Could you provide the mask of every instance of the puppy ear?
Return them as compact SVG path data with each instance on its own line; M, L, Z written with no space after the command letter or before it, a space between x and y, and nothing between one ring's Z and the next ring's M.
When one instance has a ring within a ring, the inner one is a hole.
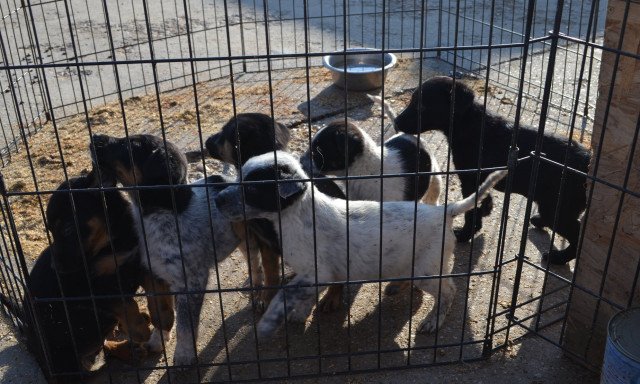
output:
M345 135L347 135L347 140L348 138L348 131L339 131L337 129L334 135L335 143L335 147L338 155L342 156L341 159L343 159L345 155L346 151L347 152L348 144L345 145Z
M291 197L306 190L307 188L306 183L295 181L297 182L285 182L279 184L279 193L281 198L286 200Z
M290 133L288 128L281 123L275 122L275 127L276 125L275 131L277 150L286 150L288 143L290 139Z
M174 184L182 183L186 173L186 169L182 169L180 160L173 158L172 154L167 154L163 148L157 148L145 162L142 170L146 185L157 184L168 184L171 175L171 182ZM170 168L171 172L170 174L168 168Z

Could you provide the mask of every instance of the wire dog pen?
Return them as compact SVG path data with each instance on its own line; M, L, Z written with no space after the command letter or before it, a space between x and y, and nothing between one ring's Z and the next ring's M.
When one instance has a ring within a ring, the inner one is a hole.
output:
M609 109L613 91L603 103L602 67L604 54L613 55L635 65L640 56L620 39L620 44L605 45L605 19L614 6L605 2L526 1L320 1L316 2L275 0L127 1L2 1L0 85L4 107L0 114L2 133L2 244L0 248L2 292L12 303L20 303L27 290L29 271L40 252L53 242L46 228L46 202L61 182L90 171L89 144L94 133L123 137L136 133L160 135L190 155L190 181L222 171L222 164L204 156L204 139L240 112L262 112L287 125L293 135L288 149L299 154L308 149L313 132L327 122L349 116L378 140L387 122L362 93L341 91L321 66L322 55L362 46L398 55L400 64L390 72L380 93L399 111L405 107L417 86L433 75L449 75L470 85L486 108L538 129L538 133L557 132L586 144L602 142L612 128L597 118L596 105ZM175 340L167 342L166 351L133 366L110 361L100 376L83 380L183 381L171 375L190 375L188 381L241 381L291 378L448 364L485 359L514 341L535 334L591 367L598 370L597 342L588 341L579 347L565 340L574 294L586 294L597 306L587 331L595 334L605 305L619 310L637 303L639 261L629 259L627 269L636 272L624 285L624 300L605 295L606 265L595 289L574 276L581 256L567 268L547 267L540 254L564 242L553 233L527 228L535 204L524 195L494 193L496 206L482 231L468 244L457 244L452 275L459 292L444 327L433 335L418 335L411 317L427 315L432 300L414 292L386 298L379 287L390 280L350 281L342 307L330 314L316 312L304 326L288 324L272 341L257 340L255 328L259 319L252 307L251 287L246 287L247 266L236 253L212 269L200 323L197 363L186 373L176 373L171 364ZM624 150L628 160L618 168L627 178L612 181L589 169L588 202L578 247L589 240L588 221L595 185L617 192L618 209L607 224L615 233L626 224L624 204L636 204L640 193L631 180L638 131L636 109L635 131ZM461 197L446 137L427 132L421 136L428 142L446 176L447 201L452 202ZM544 153L519 153L521 161L549 162ZM622 1L622 37L634 3ZM615 240L601 258L611 261ZM603 154L594 150L593 167ZM137 292L137 300L154 294ZM566 172L579 172L559 163Z

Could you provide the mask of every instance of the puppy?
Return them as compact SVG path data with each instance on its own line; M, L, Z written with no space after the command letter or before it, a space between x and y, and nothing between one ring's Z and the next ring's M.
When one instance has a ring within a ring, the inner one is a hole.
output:
M439 275L441 268L444 275L451 272L450 260L455 243L450 227L453 217L473 208L475 195L445 207L418 204L415 216L415 202L387 202L381 207L379 202L367 201L351 201L347 213L345 202L325 195L316 189L313 195L311 183L298 181L308 178L295 158L285 152L277 152L277 165L272 153L252 158L242 168L246 184L229 187L215 197L215 202L221 213L231 220L243 219L242 187L244 190L244 211L249 218L263 217L273 222L281 220L283 257L297 274L284 291L280 291L272 301L258 325L258 337L269 337L287 316L292 321L305 321L315 302L315 282L321 283L347 280L346 251L347 247L346 230L348 219L349 231L349 278L353 280L406 277L410 275L414 251L414 215L417 231L415 238L415 271L418 276ZM450 278L441 279L441 290L438 289L438 279L417 279L414 285L440 298L440 318L425 319L419 326L419 332L431 332L441 325L454 297L455 285ZM492 174L480 188L478 196L483 197L507 173L503 171ZM380 237L380 210L384 214L382 244ZM379 246L383 252L382 269L379 271ZM278 179L279 183L264 183ZM443 229L446 234L442 245Z
M313 170L338 176L344 176L347 172L349 176L380 175L382 165L382 174L426 172L441 172L436 161L427 149L427 145L415 136L406 134L397 134L385 142L381 149L368 134L352 122L340 119L331 122L315 134L311 143L311 148L299 159L302 164L311 162ZM377 178L349 180L349 199L354 200L393 201L411 201L420 200L431 205L437 205L442 183L439 175L425 175L416 177L411 176L381 179ZM383 185L382 196L380 190L381 181Z
M476 101L473 90L460 81L455 81L455 89L450 77L435 77L425 82L413 93L410 104L395 120L399 130L412 134L434 130L438 130L448 135L450 124L453 128L451 150L455 167L460 170L477 168L479 157L483 168L507 165L514 122L484 109L482 104ZM542 162L539 167L534 200L538 206L539 214L530 219L535 228L552 227L558 209L558 221L553 229L570 243L565 250L554 250L543 256L553 264L563 264L575 258L580 225L579 218L586 206L586 177L567 171L562 201L558 202L562 171L561 167ZM585 146L567 137L545 132L541 151L549 159L562 164L567 160L568 167L587 173L592 153ZM515 172L512 191L525 197L528 193L532 162L526 161L519 164ZM527 155L536 148L537 132L533 127L520 126L517 141L520 154ZM465 225L455 232L459 241L467 241L482 227L481 214L476 214L477 222L473 223L474 211L468 211L465 216ZM476 189L476 173L459 174L463 196L470 196ZM490 210L491 201L489 196L481 203L486 211ZM485 125L484 139L480 136L483 120ZM504 191L505 182L496 185L498 190ZM483 142L483 151L479 155L479 145ZM451 107L452 92L456 103ZM480 175L480 183L487 176Z
M196 347L193 343L197 337L201 308L210 270L216 261L221 262L239 245L239 238L235 235L231 223L220 215L212 200L222 187L215 185L205 188L204 183L219 183L226 180L215 175L186 186L187 166L186 158L175 145L158 137L149 135L136 135L125 139L96 134L93 138L94 161L103 173L111 175L126 187L164 186L165 187L133 189L128 191L133 205L137 231L141 239L142 266L155 278L166 282L166 292L188 291L193 293L175 295L176 346L173 365L180 366L192 363L196 357ZM152 322L155 328L148 344L150 350L155 352L163 350L162 340L168 340L173 323L171 316L160 324L153 319L155 311L151 310ZM166 307L171 304L165 302L158 305Z
M268 115L260 113L241 113L230 119L222 128L220 132L212 135L206 140L205 145L211 157L218 159L239 168L251 157L276 150L285 150L290 139L290 133L288 128L282 124L275 121Z
M274 121L270 116L259 113L242 113L231 119L224 125L221 131L210 136L206 141L206 147L211 157L234 166L238 171L243 164L252 157L278 150L286 150L290 137L290 133L287 127L280 123ZM263 286L271 287L280 285L280 275L279 271L280 257L280 251L279 238L273 226L268 220L257 219L247 221L249 239L241 242L241 250L251 267L251 280L255 286ZM344 195L339 187L330 180L316 181L316 186L325 193L335 197L344 199ZM260 290L255 301L260 312L264 311L277 291L273 289ZM325 301L330 305L324 310L328 311L336 307L332 304L340 298L340 288L331 288L327 297L332 299ZM260 259L256 256L260 251Z
M3 300L21 320L28 347L36 356L49 382L65 381L80 377L80 372L98 370L104 363L104 352L131 362L145 357L146 352L142 345L150 336L148 315L141 313L132 297L117 298L117 295L132 295L141 284L138 240L133 230L133 221L129 204L118 191L104 191L104 200L99 192L65 192L70 189L79 190L100 186L94 171L87 176L74 178L61 184L48 203L46 214L47 226L53 237L52 245L41 253L28 276L28 292L23 299L21 306L15 306L4 296ZM117 326L129 335L130 341L118 342L105 340ZM93 295L95 300L86 298Z
M426 172L441 172L436 161L427 149L427 145L415 136L406 134L397 134L385 142L381 149L368 134L350 121L345 124L344 118L332 122L317 132L311 143L311 150L306 151L300 161L303 165L311 163L314 173L319 172L341 176L380 175L382 166L382 174ZM354 179L349 181L349 200L394 201L411 201L420 200L426 204L437 205L442 183L440 175L425 175L417 177L413 176L387 178ZM385 289L386 295L392 295L409 286L407 282L401 283L391 282ZM339 301L333 303L334 307L339 302L340 297L328 296ZM385 105L387 115L392 114ZM380 183L384 184L381 196ZM335 286L337 290L341 286Z

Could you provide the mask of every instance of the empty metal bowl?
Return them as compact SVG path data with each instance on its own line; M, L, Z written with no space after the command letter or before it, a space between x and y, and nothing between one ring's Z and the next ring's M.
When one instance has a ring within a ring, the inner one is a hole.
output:
M383 81L383 70L386 78L387 71L396 64L397 60L394 54L388 53L384 53L384 57L380 50L367 48L347 49L347 55L342 51L329 55L323 57L323 65L331 71L334 84L345 89L345 66L346 68L346 89L352 91L364 91L382 87Z

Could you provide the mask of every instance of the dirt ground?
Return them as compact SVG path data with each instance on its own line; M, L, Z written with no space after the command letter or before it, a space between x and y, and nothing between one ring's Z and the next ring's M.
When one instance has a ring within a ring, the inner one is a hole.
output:
M492 214L484 219L484 228L470 244L457 244L453 270L457 291L456 302L437 336L416 334L416 325L431 311L433 299L416 291L389 297L379 294L385 284L371 283L351 285L342 307L334 313L314 313L304 325L291 325L269 341L256 341L254 327L257 321L248 295L233 289L243 285L247 277L245 261L237 251L220 265L218 271L212 270L202 315L198 346L200 367L183 372L168 369L165 356L153 356L136 368L111 360L106 370L89 379L90 383L117 382L176 383L202 381L259 380L288 376L331 375L356 370L361 375L300 379L304 382L390 382L507 382L511 383L596 382L598 376L565 358L560 349L552 344L560 339L573 264L547 269L540 255L550 247L550 232L534 229L522 223L526 202L521 196L511 196L503 252L498 252L500 221L505 195L493 191L495 205ZM194 88L186 88L162 94L138 97L111 103L80 116L48 124L2 172L10 192L26 193L53 190L66 174L70 177L86 172L91 167L87 145L91 133L107 133L118 136L137 133L166 134L166 138L190 153L201 151L203 141L233 116L234 103L227 79L197 84L198 105L194 104ZM272 113L293 131L289 150L299 153L307 149L310 135L331 119L344 117L345 100L348 116L377 139L382 128L381 110L360 93L347 94L331 84L328 74L320 68L312 69L309 78L304 70L275 71L270 82L264 73L245 74L235 77L235 111ZM11 196L10 204L29 265L48 243L41 213L49 196L26 195ZM24 355L24 346L14 340L19 339L4 317L0 358L2 382L42 382L39 373L21 374L20 363L35 369ZM404 59L388 76L385 96L398 112L405 106L418 81L419 63ZM516 101L514 93L492 85L485 90L484 81L466 78L478 93L486 93L488 107L513 117ZM516 257L523 232L527 237L521 281L518 290L516 315L523 326L505 328L515 286ZM447 160L447 142L439 133L424 135L444 171L454 167ZM190 181L222 169L221 163L202 157L192 163ZM423 66L423 77L447 73L448 67L433 61ZM523 123L535 123L537 103L525 98ZM491 338L491 347L505 346L486 361L466 363L483 357L484 340ZM447 181L448 202L460 198L457 177L451 176ZM512 341L528 332L525 327L539 330L546 339L529 337ZM402 368L408 366L439 365L435 367L367 373L374 370ZM566 126L567 116L557 111L554 128ZM170 363L175 344L169 342L166 358ZM52 142L59 143L61 150L52 149ZM555 246L567 246L556 237Z

